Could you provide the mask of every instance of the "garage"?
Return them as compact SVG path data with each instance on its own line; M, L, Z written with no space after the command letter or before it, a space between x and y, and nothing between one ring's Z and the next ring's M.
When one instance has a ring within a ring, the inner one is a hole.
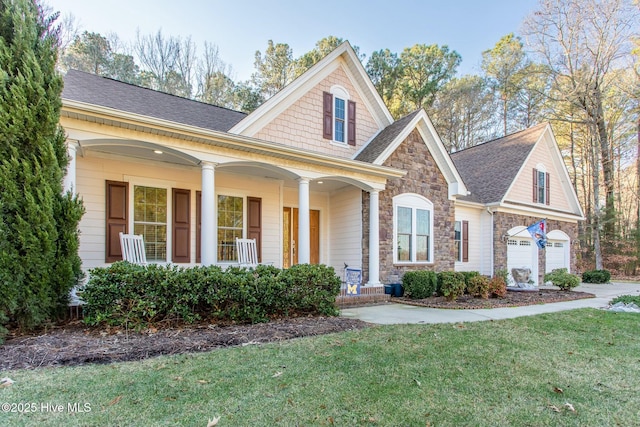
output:
M567 234L559 230L553 230L547 234L547 242L545 260L545 272L548 273L555 269L562 268L566 268L570 272L570 240Z
M507 244L507 269L509 274L510 286L515 285L511 272L513 268L527 268L531 270L530 280L534 282L533 286L538 286L538 250L537 246L524 226L509 229Z

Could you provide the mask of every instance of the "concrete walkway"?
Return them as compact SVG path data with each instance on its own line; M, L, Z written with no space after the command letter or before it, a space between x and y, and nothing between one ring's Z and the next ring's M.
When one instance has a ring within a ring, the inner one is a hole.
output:
M583 299L579 300L520 307L460 310L427 308L396 303L374 306L355 307L341 310L341 316L358 319L371 323L380 324L441 323L453 323L505 319L588 307L597 308L606 308L613 297L621 295L640 295L640 283L628 283L614 282L607 284L582 284L573 290L595 294L596 298Z

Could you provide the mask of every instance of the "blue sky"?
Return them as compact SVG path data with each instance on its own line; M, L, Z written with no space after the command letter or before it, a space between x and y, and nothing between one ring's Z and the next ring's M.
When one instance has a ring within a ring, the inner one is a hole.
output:
M537 7L538 0L335 0L324 0L313 2L306 0L102 0L43 0L56 11L60 11L62 16L72 13L83 30L107 34L115 31L123 41L134 41L137 28L143 36L161 30L166 35L186 37L190 35L200 51L205 41L216 43L222 60L233 67L235 81L247 80L254 70L253 66L255 50L265 51L269 39L277 43L287 43L293 50L295 58L314 48L316 42L322 38L331 35L348 40L368 57L374 51L386 48L397 53L417 43L445 45L461 54L462 63L458 70L459 74L478 73L482 51L491 48L503 36L511 32L519 33L525 17Z

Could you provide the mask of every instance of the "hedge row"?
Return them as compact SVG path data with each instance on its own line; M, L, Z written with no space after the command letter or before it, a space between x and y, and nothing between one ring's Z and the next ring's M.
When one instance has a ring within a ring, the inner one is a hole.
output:
M506 294L506 281L501 277L494 277L492 280L485 276L481 276L478 272L460 272L446 271L437 273L432 271L411 271L404 274L402 281L405 295L412 299L424 299L435 295L439 296L443 296L449 299L454 300L466 293L475 297L486 298L490 296L503 298Z
M176 321L190 323L205 319L213 321L229 321L241 323L260 323L276 317L313 314L333 316L339 314L334 301L339 292L341 281L331 266L302 264L283 270L270 266L259 266L254 269L231 267L224 270L216 266L184 268L172 265L166 266L155 265L141 266L122 261L105 268L96 268L90 271L90 278L81 295L86 304L83 308L85 322L92 325L104 323L111 325L127 325L135 328L162 321Z

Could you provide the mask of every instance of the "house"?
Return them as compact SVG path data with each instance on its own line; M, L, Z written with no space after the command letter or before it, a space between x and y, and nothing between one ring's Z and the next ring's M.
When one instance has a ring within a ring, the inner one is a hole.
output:
M581 213L550 128L545 125L485 145L449 156L424 109L394 121L350 45L346 42L249 115L73 70L66 73L61 116L71 160L64 185L84 199L86 212L80 223L80 254L85 270L120 260L119 231L144 235L148 261L161 263L235 265L235 238L256 238L260 260L285 268L298 263L321 263L333 266L338 274L343 274L345 265L363 268L364 285L381 290L381 284L397 281L405 271L414 269L451 270L472 269L487 273L521 263L525 254L508 249L511 241L526 242L522 229L535 219L547 218L559 233L549 234L568 250L567 261L575 258L571 245ZM524 185L541 190L542 198L532 201L520 193ZM522 158L508 158L499 146L512 144ZM509 175L496 165L502 159L520 168ZM547 178L532 185L531 164ZM491 146L500 156L492 156Z
M479 271L484 274L492 275L496 270L505 269L511 274L512 268L527 268L531 270L531 279L534 285L539 285L545 273L557 268L566 268L570 271L576 272L576 253L575 246L578 236L578 222L583 219L583 213L550 125L544 123L525 130L454 153L450 156L469 190L469 194L456 199L456 271ZM543 249L539 249L526 227L542 219L546 219L547 246Z

